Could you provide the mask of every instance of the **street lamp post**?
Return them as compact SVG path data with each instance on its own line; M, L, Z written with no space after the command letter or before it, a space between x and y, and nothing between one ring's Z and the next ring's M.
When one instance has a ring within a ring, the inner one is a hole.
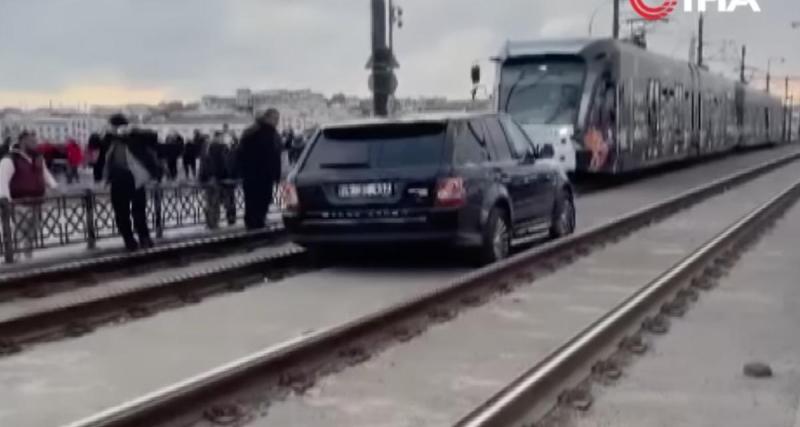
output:
M785 62L785 58L781 57L770 57L768 60L767 74L766 81L766 90L769 94L770 93L771 85L770 87L771 81L771 66L773 61L776 61L780 63L784 63Z
M613 9L612 36L615 40L619 38L620 28L620 19L619 0L610 0L613 1ZM588 28L588 35L591 37L593 34L593 27L595 19L597 15L603 8L607 7L608 0L602 0L601 2L593 11L590 18Z
M399 29L401 29L403 25L403 11L402 7L396 6L395 7L394 0L389 0L389 48L394 52L393 42L394 38L394 33L395 25Z
M588 30L588 35L591 37L593 33L593 27L595 19L598 13L606 6L604 1L596 7L592 13L589 21Z

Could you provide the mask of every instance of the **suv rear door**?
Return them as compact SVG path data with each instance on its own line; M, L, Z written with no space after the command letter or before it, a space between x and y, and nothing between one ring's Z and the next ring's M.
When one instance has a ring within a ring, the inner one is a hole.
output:
M462 218L465 224L479 224L483 201L486 191L493 182L491 167L492 157L486 142L486 137L482 124L478 121L457 120L452 122L451 129L451 137L453 144L452 164L455 169L455 174L463 179L467 194L466 208L462 212Z

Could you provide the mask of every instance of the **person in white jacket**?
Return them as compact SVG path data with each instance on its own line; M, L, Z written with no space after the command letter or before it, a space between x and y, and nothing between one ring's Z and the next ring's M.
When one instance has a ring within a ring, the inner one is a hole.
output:
M23 241L23 252L27 258L31 258L40 226L42 199L45 195L48 188L57 188L57 183L48 169L42 156L36 151L37 145L37 139L35 134L31 132L22 132L18 138L18 143L13 145L9 153L0 160L0 201L11 209L13 201L14 214L19 219L15 222Z

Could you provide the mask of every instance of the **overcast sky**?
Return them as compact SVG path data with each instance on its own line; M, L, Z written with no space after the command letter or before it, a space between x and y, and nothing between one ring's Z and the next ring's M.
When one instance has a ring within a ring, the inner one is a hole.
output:
M310 88L327 93L368 94L365 64L369 54L369 0L0 0L0 105L27 106L43 105L52 99L55 104L149 102L167 99L196 99L203 94L231 94L237 87L265 88ZM469 65L496 53L506 38L587 36L590 17L596 9L594 35L610 34L611 0L395 0L405 9L405 25L395 36L397 55L400 62L398 96L435 95L466 97L469 89ZM775 74L800 74L800 29L791 30L791 21L800 21L800 0L758 0L763 11L759 15L744 7L731 15L712 12L707 15L708 54L718 57L726 40L749 44L749 64L765 69L770 56L786 56L786 64L775 64ZM686 59L697 16L678 10L670 23L653 26L650 41L652 50ZM732 72L737 49L728 49L730 63L712 62L712 69ZM624 17L633 16L627 0L622 0ZM800 79L795 89L800 97Z

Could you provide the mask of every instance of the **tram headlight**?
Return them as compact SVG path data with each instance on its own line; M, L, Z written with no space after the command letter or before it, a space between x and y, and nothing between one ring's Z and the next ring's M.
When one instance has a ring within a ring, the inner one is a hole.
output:
M571 136L571 130L568 128L561 128L559 131L559 138L560 142L562 145L566 145L568 143L569 139Z

